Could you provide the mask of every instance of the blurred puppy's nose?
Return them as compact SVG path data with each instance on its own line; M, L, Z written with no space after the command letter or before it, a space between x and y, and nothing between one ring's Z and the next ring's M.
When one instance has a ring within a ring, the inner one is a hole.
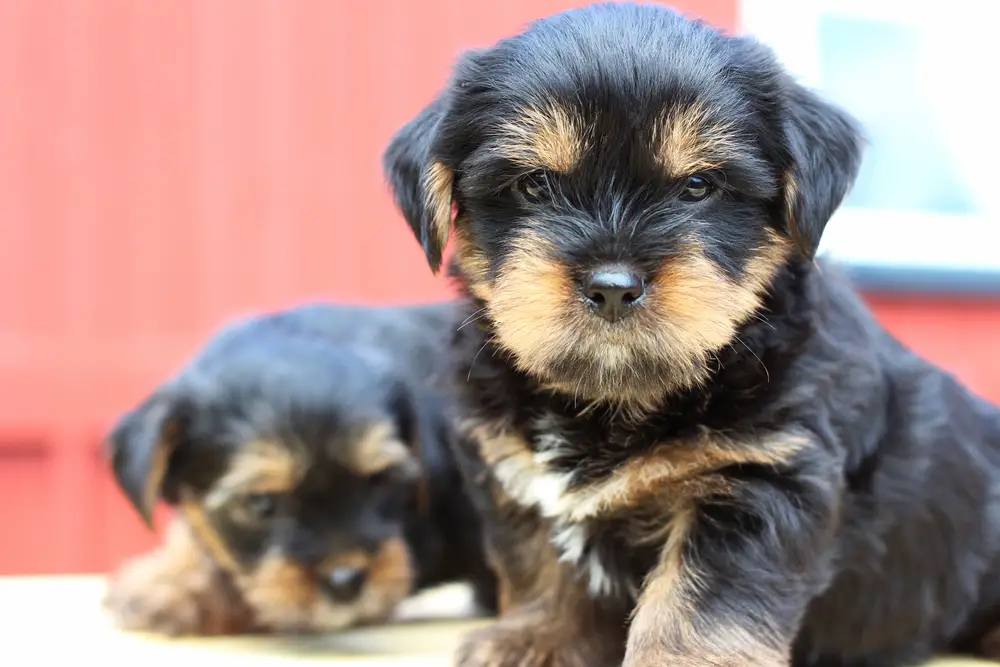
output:
M608 265L600 267L586 275L581 286L585 298L596 314L610 322L614 322L628 315L644 294L644 286L641 276L627 267L619 265Z
M358 597L364 585L367 575L365 570L358 567L343 566L335 569L329 574L323 585L333 600L344 603L352 602Z

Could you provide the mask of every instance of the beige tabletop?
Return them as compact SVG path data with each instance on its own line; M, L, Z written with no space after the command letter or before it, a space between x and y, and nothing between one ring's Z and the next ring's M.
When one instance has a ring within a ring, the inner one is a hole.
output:
M35 665L50 667L53 659L96 659L103 665L194 667L202 664L216 667L269 665L318 662L346 664L446 667L462 633L486 621L463 618L470 606L469 591L460 586L449 586L428 592L409 601L394 624L311 638L253 637L171 640L117 632L99 608L104 584L102 577L26 577L22 578L0 578L0 639L4 655L0 663L28 667ZM965 660L941 660L934 667L955 667L989 664Z

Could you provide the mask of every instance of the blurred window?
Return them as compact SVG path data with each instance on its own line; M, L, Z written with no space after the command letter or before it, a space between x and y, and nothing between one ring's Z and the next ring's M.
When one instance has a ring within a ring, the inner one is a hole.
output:
M1000 154L1000 120L993 94L998 79L996 42L1000 40L1000 2L927 3L916 0L742 0L743 30L773 47L782 63L805 83L850 111L862 124L869 140L864 163L855 187L828 227L822 249L852 263L927 268L1000 270L1000 198L993 163Z

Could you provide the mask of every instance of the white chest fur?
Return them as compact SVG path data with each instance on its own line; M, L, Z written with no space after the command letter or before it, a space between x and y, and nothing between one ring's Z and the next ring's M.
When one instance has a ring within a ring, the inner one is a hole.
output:
M536 439L534 451L519 440L507 440L499 447L504 454L493 457L493 473L509 497L523 507L535 509L552 524L552 542L560 554L560 560L583 570L588 577L588 587L592 595L605 595L614 592L615 584L595 552L587 552L588 531L587 520L597 515L597 508L588 490L570 490L571 474L552 470L552 462L564 455L568 444L560 435L546 433ZM496 451L497 446L495 441L487 445Z

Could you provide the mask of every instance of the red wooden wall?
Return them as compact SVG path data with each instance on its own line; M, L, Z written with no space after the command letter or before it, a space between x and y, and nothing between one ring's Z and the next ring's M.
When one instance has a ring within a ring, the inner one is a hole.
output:
M238 313L316 298L396 303L445 297L444 283L432 278L411 235L393 210L379 170L380 152L393 131L432 98L461 49L488 44L519 29L526 21L583 3L566 0L384 0L378 3L329 0L0 0L0 293L0 574L103 571L154 542L112 487L101 452L101 437L118 413L132 405L188 356L221 321ZM896 330L1000 400L1000 347L986 333L1000 321L1000 308L906 306L882 300L879 312ZM730 29L737 25L737 0L686 0L669 3Z
M527 21L583 3L564 0L387 0L377 3L340 0L0 0L0 268L0 544L0 573L101 571L152 542L111 485L101 453L101 437L118 412L130 406L189 355L222 320L243 311L320 298L378 301L417 301L446 296L444 284L432 278L415 243L393 209L379 170L380 153L392 132L419 110L441 86L457 53L515 32ZM735 0L691 0L675 3L722 26L736 25Z

